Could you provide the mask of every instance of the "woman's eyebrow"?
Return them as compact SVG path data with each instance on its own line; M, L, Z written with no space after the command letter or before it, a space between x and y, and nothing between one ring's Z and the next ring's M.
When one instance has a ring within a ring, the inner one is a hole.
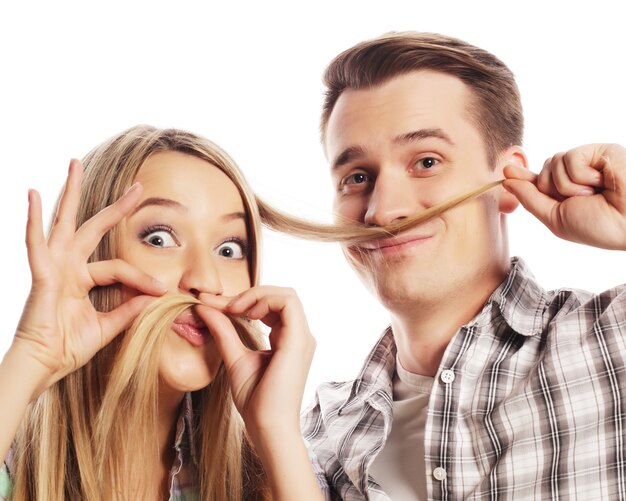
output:
M226 222L239 219L246 221L247 221L248 218L246 213L242 212L231 212L233 213L226 214L222 216L221 217L222 220Z
M152 197L145 200L138 205L131 214L132 216L142 209L149 206L158 206L171 208L183 212L187 212L188 208L179 202L171 199L158 197ZM225 222L227 222L240 219L246 221L247 219L247 213L240 211L236 211L231 213L225 214L219 217Z
M148 198L139 204L133 211L131 215L133 215L142 209L148 206L159 206L172 208L181 211L187 211L187 207L180 203L174 200L165 198L156 197Z

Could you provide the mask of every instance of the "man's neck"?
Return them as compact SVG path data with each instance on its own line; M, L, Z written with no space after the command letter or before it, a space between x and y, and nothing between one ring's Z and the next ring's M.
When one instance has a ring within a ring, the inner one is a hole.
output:
M495 289L500 285L508 270L496 271L491 278L480 286L469 288L460 288L444 297L426 302L422 301L391 312L391 324L400 362L405 369L411 373L434 377L438 370L447 346L460 328L468 323L480 312Z

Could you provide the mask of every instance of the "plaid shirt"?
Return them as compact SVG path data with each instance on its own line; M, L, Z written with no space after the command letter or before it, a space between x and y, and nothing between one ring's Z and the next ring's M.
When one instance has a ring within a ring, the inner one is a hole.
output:
M176 451L175 461L169 475L170 495L169 501L195 501L199 499L198 489L193 480L197 462L194 445L192 438L192 412L193 414L191 395L187 393L182 403L177 423L174 447ZM10 500L12 492L11 470L13 466L12 450L0 467L0 501ZM185 464L185 470L182 469Z
M198 487L195 483L196 476L197 458L193 436L193 411L191 394L186 392L180 411L177 424L174 447L176 451L176 455L174 463L169 475L170 493L169 501L197 501L199 498L199 492ZM183 465L186 467L183 471Z
M626 500L626 285L596 295L572 289L544 292L522 261L514 258L511 272L473 321L459 329L447 347L435 378L429 402L425 432L425 458L428 499L447 500L470 499L517 499ZM368 474L369 465L383 446L392 424L392 380L395 368L396 350L392 332L388 328L369 356L358 378L351 382L324 384L318 389L315 402L303 417L303 434L316 456L320 483L329 482L331 499L367 499L384 500L389 498Z

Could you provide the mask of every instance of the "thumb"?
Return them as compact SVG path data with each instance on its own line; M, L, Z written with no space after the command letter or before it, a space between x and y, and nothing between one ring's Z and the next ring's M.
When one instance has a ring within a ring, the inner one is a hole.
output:
M517 198L524 207L527 210L549 228L553 229L555 225L553 219L553 215L557 206L558 202L550 197L540 192L532 182L516 179L508 179L503 182L503 187Z

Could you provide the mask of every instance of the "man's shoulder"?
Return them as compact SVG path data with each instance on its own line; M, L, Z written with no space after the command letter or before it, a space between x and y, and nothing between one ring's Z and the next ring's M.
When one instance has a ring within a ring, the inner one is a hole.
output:
M599 293L573 288L561 288L547 293L545 308L551 321L562 321L572 317L579 322L586 320L593 322L617 310L622 312L626 311L626 285L619 285Z
M360 405L374 395L382 392L391 394L392 379L395 368L396 348L391 328L389 326L377 341L366 358L360 371L354 379L345 381L334 381L323 383L317 387L314 400L304 412L304 419L322 419L327 420L340 415L343 411Z
M521 258L513 258L510 272L506 279L494 293L491 299L498 307L507 324L515 331L528 336L537 335L565 327L567 331L588 332L595 322L608 320L613 323L618 322L626 317L626 285L620 285L598 293L570 287L548 290L544 290Z
M303 414L305 418L313 414L331 415L336 412L348 401L357 380L355 379L344 381L333 381L325 382L319 385L316 390L314 399L308 406Z

